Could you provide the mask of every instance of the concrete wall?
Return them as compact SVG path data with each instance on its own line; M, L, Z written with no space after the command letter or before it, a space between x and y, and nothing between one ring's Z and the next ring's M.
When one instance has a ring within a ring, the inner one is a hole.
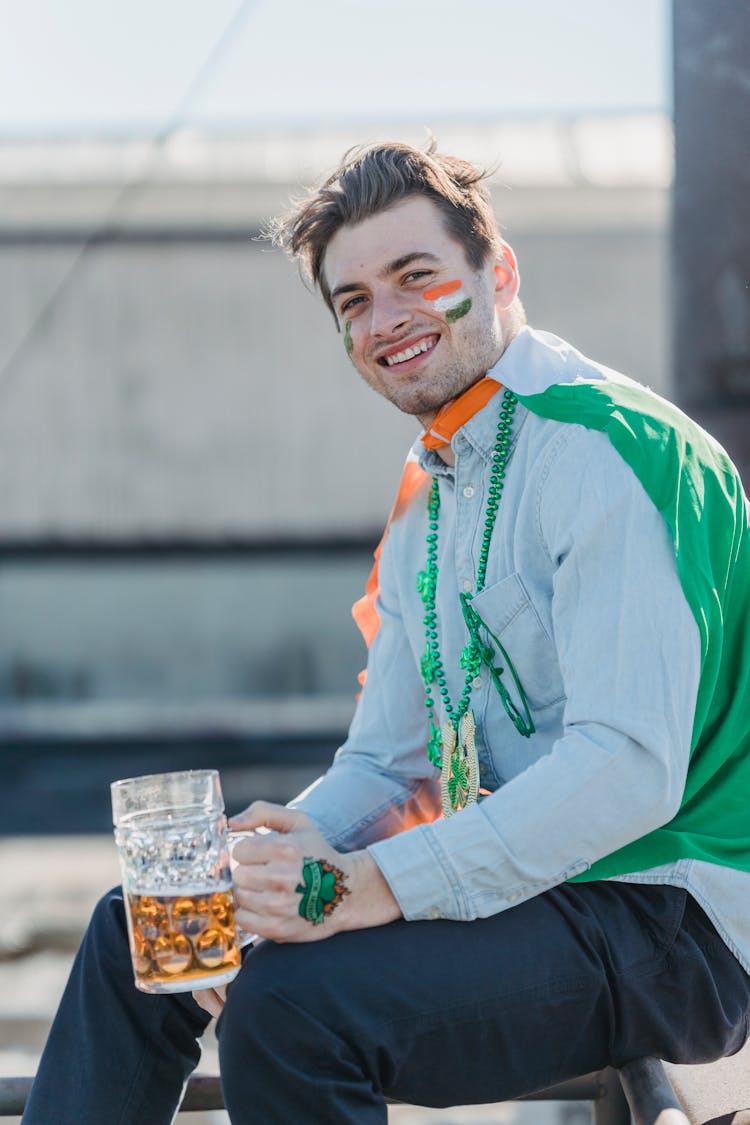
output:
M350 616L350 606L362 593L372 558L367 551L338 558L276 557L213 560L65 561L6 563L0 568L0 700L35 701L154 701L168 699L198 702L221 698L252 699L294 695L339 695L352 699L359 689L356 677L367 661L364 643Z
M348 611L364 583L416 426L365 387L349 364L329 313L301 284L294 266L250 237L263 219L281 208L313 156L328 166L357 136L270 138L265 145L176 146L166 168L124 193L120 182L142 166L143 150L123 144L0 149L0 700L103 700L245 698L292 693L352 696L365 653ZM529 321L567 337L584 351L662 390L669 389L667 250L666 130L663 123L605 121L591 124L523 123L502 133L488 126L445 141L444 147L484 162L503 151L508 159L492 187L503 230L519 257ZM160 561L14 560L1 552L10 541L196 542L332 536L358 536L366 547L339 559L306 556ZM87 238L103 221L110 231L81 253Z
M125 237L90 248L46 320L0 381L0 538L224 536L369 532L383 525L416 425L366 389L350 366L327 310L303 288L292 264L240 231L235 236ZM565 336L596 358L662 389L668 384L665 192L648 189L628 191L564 189L501 202L507 236L519 254L523 295L531 323ZM0 350L9 356L32 317L75 260L75 245L0 239Z

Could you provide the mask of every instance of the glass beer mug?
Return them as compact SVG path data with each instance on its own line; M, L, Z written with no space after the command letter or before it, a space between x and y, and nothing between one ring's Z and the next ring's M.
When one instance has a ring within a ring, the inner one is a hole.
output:
M239 971L241 960L231 881L227 824L217 770L196 770L146 776L116 781L111 787L115 839L119 856L132 962L136 987L147 993L168 993L215 987L230 982Z

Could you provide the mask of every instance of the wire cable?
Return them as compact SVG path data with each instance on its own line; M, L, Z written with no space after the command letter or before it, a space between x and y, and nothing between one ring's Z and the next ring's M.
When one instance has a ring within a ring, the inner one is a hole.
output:
M32 319L25 332L0 369L0 394L7 392L14 376L21 368L21 362L31 346L51 321L62 300L68 295L81 272L91 248L107 234L116 232L118 219L133 196L148 183L150 174L161 151L175 133L188 123L188 113L191 106L223 61L229 47L258 0L242 0L220 33L211 49L166 121L149 142L142 167L127 180L116 194L104 217L82 242L71 263Z

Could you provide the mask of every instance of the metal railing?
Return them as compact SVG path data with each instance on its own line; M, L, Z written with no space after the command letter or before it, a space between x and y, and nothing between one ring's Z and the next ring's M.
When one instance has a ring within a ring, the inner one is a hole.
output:
M661 1062L654 1058L643 1058L626 1064L618 1071L607 1069L516 1099L526 1101L589 1101L593 1103L594 1125L631 1125L631 1115L635 1125L691 1125L667 1077ZM179 1113L222 1110L224 1105L219 1077L195 1074L189 1080ZM17 1116L22 1113L33 1081L30 1077L0 1078L0 1117Z

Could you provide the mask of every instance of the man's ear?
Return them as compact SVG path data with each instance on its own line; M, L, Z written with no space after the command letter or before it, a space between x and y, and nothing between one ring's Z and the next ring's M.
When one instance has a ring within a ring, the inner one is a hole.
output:
M496 305L503 310L509 308L515 299L520 285L520 278L516 258L512 249L507 243L503 243L501 249L497 255L494 270L496 277L495 293L496 297Z

